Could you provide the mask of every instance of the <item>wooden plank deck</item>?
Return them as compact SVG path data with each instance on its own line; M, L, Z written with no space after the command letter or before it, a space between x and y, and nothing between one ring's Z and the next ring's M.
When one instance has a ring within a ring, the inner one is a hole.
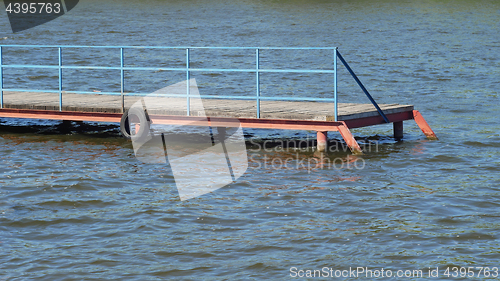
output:
M321 102L261 101L261 118L268 119L286 119L301 120L334 121L334 104ZM248 100L203 99L201 104L198 99L191 99L191 114L196 116L201 114L200 108L204 108L205 116L218 117L256 118L256 100ZM75 94L63 92L63 111L117 113L121 113L121 96L114 95L92 94ZM55 93L11 92L4 92L4 108L44 110L52 110L59 111L59 94ZM186 116L186 98L148 97L147 104L149 114ZM377 116L378 112L372 104L338 103L338 121L344 121ZM412 105L389 104L379 104L380 108L387 114L406 112L414 110ZM125 96L125 108L129 107L140 99L140 96Z

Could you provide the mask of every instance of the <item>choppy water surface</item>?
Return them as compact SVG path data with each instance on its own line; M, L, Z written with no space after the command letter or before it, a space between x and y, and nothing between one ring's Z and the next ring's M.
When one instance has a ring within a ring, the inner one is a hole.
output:
M357 137L380 142L364 155L355 157L347 152L330 153L330 158L346 165L315 168L316 160L310 152L278 149L260 150L251 146L249 170L237 182L208 195L180 202L169 166L139 163L134 157L131 143L121 139L113 128L88 128L87 133L56 134L51 127L58 123L3 119L0 138L0 280L79 280L86 279L157 280L180 279L207 280L290 279L290 267L306 270L326 267L343 270L358 266L396 271L422 269L426 277L428 267L440 269L440 280L447 266L500 266L499 219L500 126L498 122L500 62L500 3L496 1L348 1L240 1L236 2L166 1L131 2L101 1L84 1L67 15L50 23L12 35L5 15L0 20L0 43L5 44L243 46L337 46L379 102L414 104L440 137L440 141L427 141L413 122L405 122L405 141L396 143L390 139L392 126L381 126L352 130ZM313 132L295 132L244 130L249 139L307 139ZM339 85L344 100L367 102L351 84ZM9 125L25 125L24 130ZM26 131L33 124L41 127Z

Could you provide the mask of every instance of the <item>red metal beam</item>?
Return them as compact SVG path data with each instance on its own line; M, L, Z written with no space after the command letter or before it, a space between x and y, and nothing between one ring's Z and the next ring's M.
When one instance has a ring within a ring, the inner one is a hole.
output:
M337 131L337 126L341 124L340 122L326 121L302 120L266 119L244 118L206 117L150 115L152 122L156 124L186 125L201 126L226 127L239 127L240 125L245 128L279 129L302 130L331 131ZM119 123L122 117L122 113L85 112L61 111L41 110L19 109L0 109L0 117L19 118L42 119L80 121L107 122Z
M342 124L341 122L325 121L303 120L268 119L242 118L209 117L168 116L156 115L149 115L151 120L155 124L182 125L204 126L221 127L236 127L251 128L270 129L305 130L328 131L338 131L337 127Z
M379 124L387 124L382 117L378 115L378 116L367 117L363 118L348 120L344 121L347 126L351 129L356 128L371 126ZM413 119L413 112L411 111L408 111L404 112L390 114L386 114L387 117L390 122L396 122Z
M337 127L342 124L341 122L327 121L301 120L267 119L243 118L208 117L172 116L150 115L153 123L160 124L191 125L196 125L201 126L208 125L216 127L238 127L240 123L242 127L247 128L278 129L305 130L328 131L338 131ZM42 110L18 109L0 109L0 117L20 118L43 119L81 121L106 122L113 122L120 123L122 113L84 112ZM344 121L348 128L356 128L385 123L381 116L369 117ZM413 119L413 111L389 114L387 116L391 122L394 122Z
M58 120L81 121L104 122L120 122L122 114L120 113L112 113L90 112L83 112L61 111L40 110L18 109L0 109L0 117L18 118L41 119Z
M429 140L438 140L437 136L436 135L425 120L418 110L413 110L413 116L415 121L419 127Z
M353 154L362 154L362 151L359 145L350 131L348 127L345 123L346 122L342 122L343 124L337 127L344 140L350 149Z

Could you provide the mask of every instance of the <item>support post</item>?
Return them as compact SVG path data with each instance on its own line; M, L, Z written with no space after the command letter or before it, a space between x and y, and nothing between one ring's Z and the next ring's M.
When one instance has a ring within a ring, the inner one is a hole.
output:
M124 92L124 52L123 48L120 48L120 65L121 79L120 83L121 87L121 99L122 113L126 112L125 111Z
M260 69L259 63L260 65L259 58L259 50L257 47L256 52L256 100L257 114L257 118L260 118L260 78L259 67Z
M413 110L413 117L415 121L419 127L429 140L438 140L437 136L435 134L423 117L418 110Z
M398 141L399 141L403 139L403 121L399 121L397 122L393 122L394 136L395 140Z
M2 57L3 55L2 48L0 45L0 89L0 108L4 109L4 102L3 79L3 64Z
M338 104L337 81L337 54L338 50L339 49L335 48L334 61L334 101L335 105L334 106L334 114L335 120L337 123L338 119Z
M64 120L59 124L58 128L60 132L61 133L66 134L70 134L73 128L72 121L68 120Z
M190 57L189 48L187 48L186 51L186 73L187 93L186 91L187 97L187 116L190 116L190 76L190 69L189 71L190 65Z
M58 49L58 53L59 61L58 59L59 71L59 111L62 111L62 49L60 46Z
M359 145L350 131L345 122L341 121L342 125L337 126L338 130L353 154L363 154L361 149Z
M328 143L327 134L329 132L323 131L317 131L317 148L316 152L319 153L323 153L327 152L327 141Z

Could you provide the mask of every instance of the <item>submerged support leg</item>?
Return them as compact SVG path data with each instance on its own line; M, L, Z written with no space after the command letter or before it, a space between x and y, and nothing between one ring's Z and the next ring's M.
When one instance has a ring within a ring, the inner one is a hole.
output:
M317 131L317 148L316 153L325 153L327 150L327 132L325 131Z
M64 134L68 134L72 132L73 126L72 121L68 120L63 120L58 126L59 131Z
M415 121L427 138L431 140L438 140L437 136L435 134L423 117L418 110L413 110L413 116Z
M394 133L394 137L396 141L399 141L403 139L403 121L397 121L399 122L394 122L393 125Z
M353 136L349 129L345 123L346 122L341 122L344 124L339 126L338 125L338 130L347 144L353 154L363 154L361 149L359 145Z

